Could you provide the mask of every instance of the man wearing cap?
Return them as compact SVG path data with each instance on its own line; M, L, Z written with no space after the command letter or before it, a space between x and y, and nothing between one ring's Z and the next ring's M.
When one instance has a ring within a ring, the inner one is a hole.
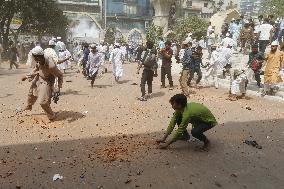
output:
M233 70L232 73L233 80L231 82L230 93L228 99L228 100L233 101L239 100L237 99L239 98L243 98L245 97L247 84L248 82L247 77L243 70ZM237 96L242 95L239 97Z
M26 108L23 110L32 110L32 107L38 98L38 100L42 108L45 112L47 115L48 119L52 121L53 120L55 119L56 115L52 110L50 106L51 102L51 99L53 91L53 87L55 80L56 76L58 79L58 87L59 87L57 92L60 92L60 88L62 88L63 79L63 75L62 74L58 69L56 65L56 62L54 62L53 58L45 56L44 57L44 52L42 48L38 46L33 49L32 50L32 55L34 58L36 62L35 68L34 68L33 72L27 75L22 78L22 82L28 79L34 80L31 87L28 95L28 99Z
M221 46L222 46L227 48L230 44L231 47L236 47L237 44L236 43L231 37L230 33L227 33L225 38L221 41Z
M70 57L67 58L62 60L58 60L58 57L55 51L56 43L54 42L56 41L50 40L48 46L49 47L44 50L44 55L54 60L52 61L56 63L57 64L55 65L60 64L70 59Z
M122 65L123 61L123 54L120 48L120 45L118 43L114 43L116 44L113 46L115 46L110 55L110 61L112 62L113 66L113 74L115 78L115 81L118 82L119 82L119 81L123 75L123 69Z
M266 95L269 94L269 95L273 94L277 84L283 81L279 73L280 71L284 69L284 52L280 51L279 49L279 45L278 41L275 41L271 43L271 51L267 54L265 58L266 62L266 65L264 73L264 90L262 94L262 95Z

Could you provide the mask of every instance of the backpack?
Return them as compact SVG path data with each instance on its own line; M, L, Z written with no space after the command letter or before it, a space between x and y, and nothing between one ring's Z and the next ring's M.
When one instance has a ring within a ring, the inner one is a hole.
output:
M156 56L152 56L156 54L151 50L147 50L147 52L146 50L142 59L142 65L143 65L148 68L153 68L155 66L156 62Z
M252 70L255 72L261 68L262 64L261 63L260 64L258 60L254 58L252 61L251 66Z

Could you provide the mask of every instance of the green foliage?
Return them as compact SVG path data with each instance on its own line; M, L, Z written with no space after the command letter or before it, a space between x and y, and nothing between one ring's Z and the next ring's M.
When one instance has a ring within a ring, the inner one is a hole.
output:
M68 26L67 18L63 15L63 11L58 8L55 0L38 0L34 1L28 0L8 0L0 2L0 37L4 44L4 46L7 42L10 32L9 30L12 18L16 15L22 19L22 26L18 29L17 33L29 33L34 34L39 36L48 35L61 36L65 39Z
M265 0L263 1L264 11L265 13L270 15L274 15L276 17L283 17L284 15L284 4L283 0Z
M105 35L104 42L108 43L109 44L114 44L115 40L115 36L116 30L114 27L110 27L108 28L107 29Z
M146 39L147 41L151 41L155 43L153 44L157 44L160 39L161 37L162 39L163 33L163 29L161 27L157 26L156 27L153 23L148 29L146 33Z
M190 32L193 34L192 37L198 39L196 40L200 40L203 36L206 36L208 23L205 20L195 16L190 16L185 18L184 18L178 22L176 24L174 27L174 32L176 35L176 39L180 42L184 41L186 38L188 33Z

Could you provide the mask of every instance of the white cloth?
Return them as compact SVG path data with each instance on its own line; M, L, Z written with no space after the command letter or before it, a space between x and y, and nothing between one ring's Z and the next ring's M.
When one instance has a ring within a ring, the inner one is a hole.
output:
M247 79L247 77L245 73L243 73L238 76L237 77L237 78L232 81L231 88L231 93L234 95L244 94L246 93L246 89L245 87Z
M179 59L182 60L185 53L185 49L181 49L179 52Z
M223 70L224 66L228 65L226 64L231 64L231 59L233 54L232 49L224 47L221 47L216 50L217 56L216 65L218 70Z
M213 51L211 56L209 64L209 68L206 71L204 75L204 83L205 81L206 85L210 85L209 78L212 77L215 88L217 88L219 87L218 74L223 70L221 69L220 68L219 62L218 60L218 56L219 56L217 51Z
M58 58L59 60L63 60L71 56L71 53L67 50L63 51L60 51L59 54ZM70 61L68 60L62 63L57 65L59 70L64 70L68 69L68 68L70 65Z
M266 24L261 24L258 29L258 31L257 29L258 33L260 32L259 40L270 40L270 33L273 28L273 26L269 24L268 24L264 23Z
M101 58L100 53L96 52L97 53L90 52L88 57L87 66L88 68L89 66L89 76L93 76L99 69L101 64Z
M38 55L44 55L44 50L39 46L34 47L32 50L31 49L32 54L37 56Z
M216 35L213 33L212 33L208 35L207 38L207 45L211 45L210 46L214 44L216 39Z
M30 68L34 67L35 63L36 65L34 58L32 54L32 53L31 49L29 53L28 52L28 56L27 60L26 65L30 67Z
M213 26L211 25L209 25L207 31L207 36L211 34L209 33L213 30Z
M228 45L229 45L233 47L236 47L237 46L236 41L235 42L232 38L228 37L225 37L221 42L221 46L226 47L227 49Z
M58 57L54 49L52 48L46 48L44 51L44 56L47 57L52 58L55 63L57 64L58 60Z
M113 75L117 78L119 79L120 78L123 76L122 58L123 56L122 52L120 48L114 48L111 53L110 56L110 61L112 62L113 68Z
M127 52L126 46L121 46L120 48L122 52L123 58L123 60L126 58Z

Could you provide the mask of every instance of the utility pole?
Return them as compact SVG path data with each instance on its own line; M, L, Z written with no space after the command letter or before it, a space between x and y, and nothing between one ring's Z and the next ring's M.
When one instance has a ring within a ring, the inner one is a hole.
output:
M107 27L107 17L106 19L107 13L107 0L103 0L104 4L104 28L106 31Z

